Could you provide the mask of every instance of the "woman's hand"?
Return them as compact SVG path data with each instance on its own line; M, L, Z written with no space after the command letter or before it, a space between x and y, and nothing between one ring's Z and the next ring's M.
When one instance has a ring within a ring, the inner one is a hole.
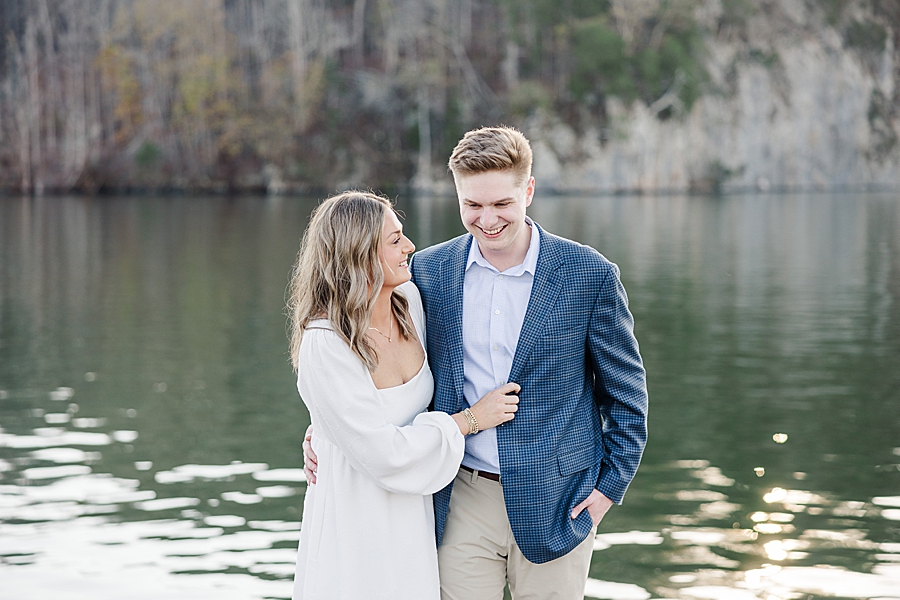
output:
M511 382L497 388L486 394L470 408L477 421L479 431L493 428L502 423L513 420L519 400L517 394L521 389L520 385ZM469 426L463 413L457 413L452 415L464 436L469 433Z
M304 455L304 470L309 484L316 484L317 459L317 455L312 451L311 440L313 432L313 428L310 424L306 432L302 446Z

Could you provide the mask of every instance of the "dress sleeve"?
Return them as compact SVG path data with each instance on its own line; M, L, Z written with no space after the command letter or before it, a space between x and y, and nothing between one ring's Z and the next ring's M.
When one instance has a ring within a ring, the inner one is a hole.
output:
M424 412L416 416L411 425L397 426L385 420L381 399L364 364L332 330L312 329L305 333L299 352L298 389L311 414L316 435L322 435L338 446L355 469L371 476L378 485L391 492L410 494L433 494L448 485L456 475L464 453L465 441L454 420L443 412Z

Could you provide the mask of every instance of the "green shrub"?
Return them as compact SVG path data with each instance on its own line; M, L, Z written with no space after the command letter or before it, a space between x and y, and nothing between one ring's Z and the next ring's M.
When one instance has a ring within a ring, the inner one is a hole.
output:
M146 168L152 166L159 160L161 153L159 146L154 143L149 141L145 141L136 152L134 156L135 163L142 168Z
M827 22L833 26L837 25L839 22L846 6L850 3L850 0L819 0L825 12Z
M578 24L574 29L572 37L572 48L575 65L570 81L570 89L577 98L582 99L589 93L596 93L620 96L627 100L633 99L636 95L636 87L628 68L629 61L625 53L625 45L618 33L599 20L595 19L587 22Z
M848 26L844 37L846 45L852 48L856 48L863 51L876 52L880 52L884 50L887 37L887 33L884 27L876 23L857 21L853 21Z
M521 117L527 116L532 111L537 108L551 108L553 101L551 93L545 86L538 81L529 80L520 82L517 86L510 91L508 100L510 112L514 115Z

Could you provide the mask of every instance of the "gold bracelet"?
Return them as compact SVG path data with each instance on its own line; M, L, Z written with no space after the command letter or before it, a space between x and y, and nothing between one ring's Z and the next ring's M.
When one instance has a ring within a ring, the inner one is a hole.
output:
M464 416L469 426L469 434L472 435L478 433L479 429L478 421L472 412L469 408L465 408L463 411Z

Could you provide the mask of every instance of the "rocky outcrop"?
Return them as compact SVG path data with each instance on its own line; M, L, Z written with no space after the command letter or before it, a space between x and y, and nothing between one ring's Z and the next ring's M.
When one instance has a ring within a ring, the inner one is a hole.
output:
M722 2L708 1L696 10L696 19L709 24L708 55L709 90L689 110L679 109L674 93L649 106L637 100L628 106L613 98L607 98L605 123L582 119L583 126L574 126L547 112L535 112L523 126L535 150L535 175L541 188L565 192L632 192L837 190L900 189L900 115L898 79L897 25L892 16L861 2L846 9L839 22L830 23L821 3L808 3L801 0L773 0L737 27L716 31L714 24L720 21Z

